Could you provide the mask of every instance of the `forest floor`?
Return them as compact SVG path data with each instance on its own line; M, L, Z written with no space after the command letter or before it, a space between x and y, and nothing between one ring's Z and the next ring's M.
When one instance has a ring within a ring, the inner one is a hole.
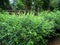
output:
M60 45L60 38L56 38L58 39L55 39L52 41L47 44L49 45Z

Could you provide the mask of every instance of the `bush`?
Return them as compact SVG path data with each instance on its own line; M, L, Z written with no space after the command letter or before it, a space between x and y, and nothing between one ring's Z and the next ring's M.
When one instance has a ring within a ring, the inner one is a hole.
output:
M21 15L23 16L10 15L3 13L5 14L1 14L0 12L0 41L2 44L3 45L47 45L48 40L45 39L45 37L50 37L50 34L53 34L54 30L54 23L55 23L53 19L49 20L48 18L49 16L46 18L47 17L43 16L44 14L40 16L35 16L32 14L23 15L25 14ZM50 18L52 18L51 16ZM51 13L51 15L52 15L52 14Z
M27 15L23 14L21 15L20 13L20 16L14 15L10 15L5 13L1 14L3 13L0 13L0 43L2 43L2 45L47 45L48 42L50 38L52 38L56 36L57 36L57 34L60 34L60 11L52 12L45 11L40 13L39 14L38 16L34 16L34 14L29 13L31 14L27 13ZM59 35L59 36L60 36L60 35Z
M55 28L55 32L60 33L60 11L51 12L45 11L43 12L42 13L41 11L40 16L45 17L46 21L48 18L49 21L53 20L54 22L54 28L55 26L54 30Z

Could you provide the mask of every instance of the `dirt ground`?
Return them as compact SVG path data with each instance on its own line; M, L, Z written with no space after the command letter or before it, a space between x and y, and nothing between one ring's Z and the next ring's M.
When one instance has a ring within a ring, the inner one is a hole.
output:
M58 39L55 39L52 41L47 44L49 45L60 45L60 38L56 38Z

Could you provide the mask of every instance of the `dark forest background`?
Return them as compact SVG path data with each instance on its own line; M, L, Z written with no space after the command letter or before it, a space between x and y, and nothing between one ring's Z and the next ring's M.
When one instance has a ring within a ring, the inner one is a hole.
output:
M60 0L0 0L0 11L1 9L4 10L22 10L29 11L31 10L34 11L32 10L36 11L49 10L53 11L54 10L60 10Z

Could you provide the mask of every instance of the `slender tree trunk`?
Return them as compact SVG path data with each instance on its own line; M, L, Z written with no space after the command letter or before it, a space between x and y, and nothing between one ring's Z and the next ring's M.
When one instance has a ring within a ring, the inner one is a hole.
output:
M25 7L26 13L30 11L31 9L31 0L26 0L25 3Z

